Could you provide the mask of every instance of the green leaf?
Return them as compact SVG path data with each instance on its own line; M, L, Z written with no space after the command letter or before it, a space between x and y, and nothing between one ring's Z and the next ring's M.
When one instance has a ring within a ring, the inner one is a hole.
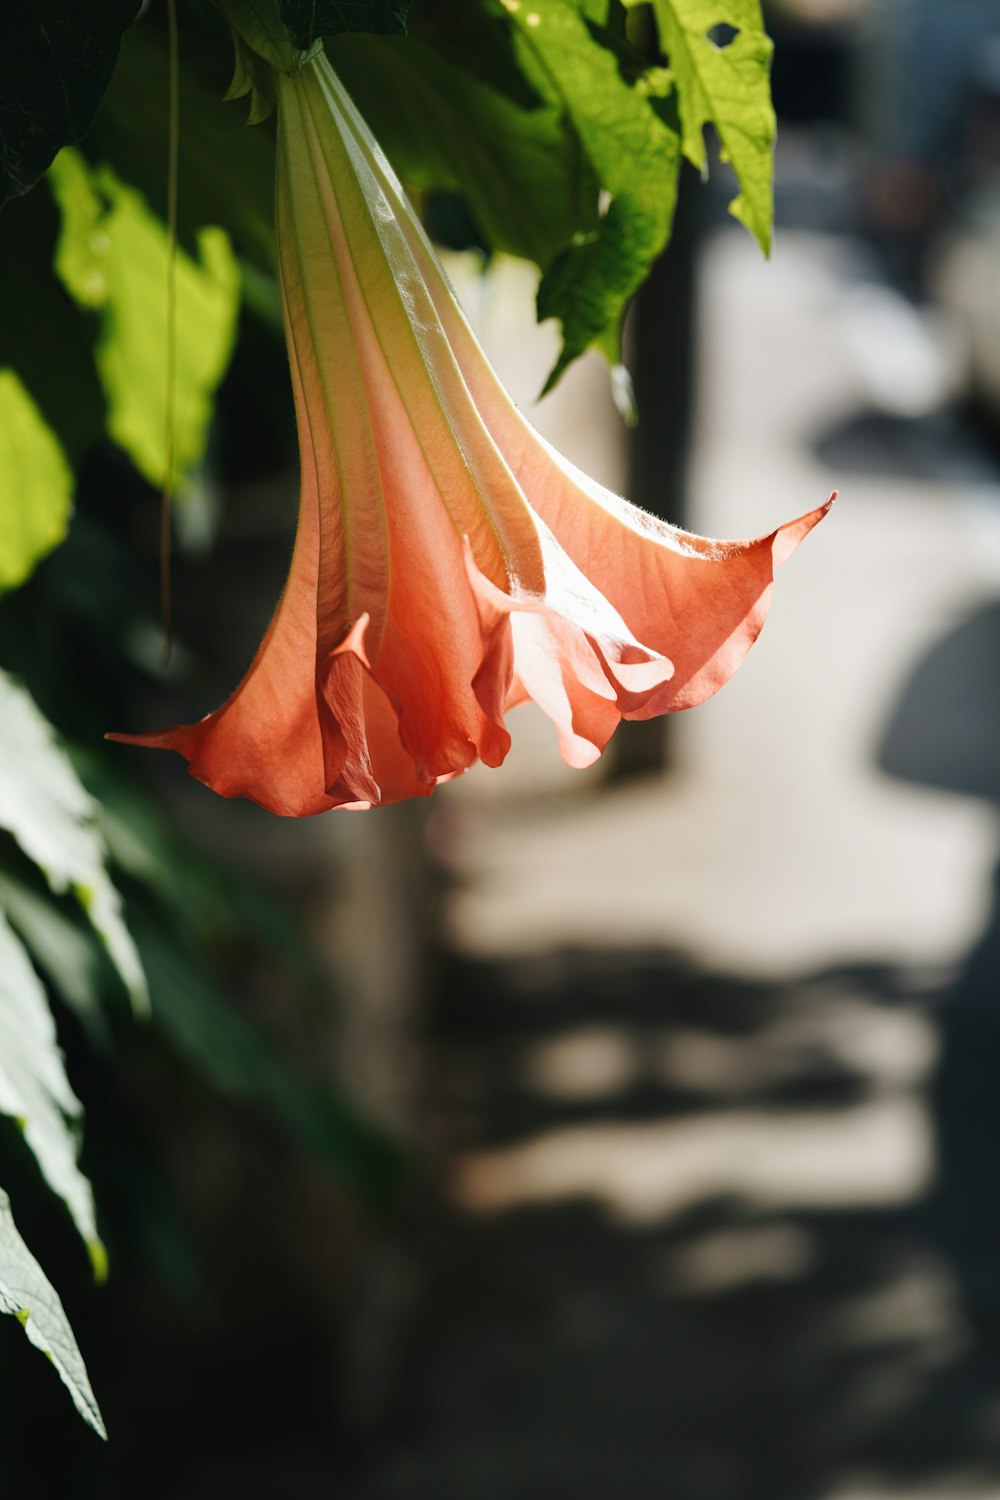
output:
M18 586L27 578L37 563L65 537L71 512L73 477L60 444L14 370L0 369L0 591Z
M237 29L231 25L230 29L234 48L234 69L230 84L223 98L225 102L231 102L249 96L250 101L247 125L261 124L270 117L275 108L274 72L248 44Z
M26 856L42 869L53 891L72 890L99 934L138 1012L148 1008L148 996L141 962L124 920L120 898L107 872L105 843L97 823L99 809L80 782L68 758L55 742L53 731L26 691L0 670L0 719L4 732L4 753L0 760L0 826L10 831Z
M17 1120L49 1186L64 1200L97 1265L102 1263L91 1185L77 1165L81 1106L69 1085L45 991L16 935L0 910L0 1112Z
M706 152L703 129L710 122L716 129L725 159L732 165L741 191L730 205L730 212L752 233L766 255L770 253L773 217L773 150L777 125L770 97L770 68L773 44L765 32L759 0L652 0L661 43L667 54L677 90L684 153L700 171L706 167ZM719 28L737 33L721 43L712 38Z
M59 0L4 0L0 17L0 204L26 191L43 175L60 147L79 141L88 129L114 69L122 33L132 24L139 9L138 0L105 0L99 5L81 5Z
M436 55L526 107L534 107L541 103L541 95L530 83L515 55L510 28L504 10L477 0L421 0L409 19L408 35L429 43Z
M224 14L234 35L244 43L250 56L263 59L271 67L289 73L297 66L299 55L289 30L279 15L278 0L215 0ZM243 92L232 93L233 84L239 90L253 65L248 57L243 57L237 43L237 64L232 85L227 97L243 97Z
M545 268L565 246L578 226L597 226L598 182L574 135L565 129L560 105L548 101L529 108L474 77L469 71L441 59L434 47L417 38L376 40L348 36L330 47L334 65L401 176L415 186L461 191L476 225L492 249L523 256Z
M606 194L606 209L591 232L582 232L545 272L538 294L539 318L556 317L562 323L564 347L544 389L551 389L566 367L593 343L600 343L614 358L625 308L668 239L673 212L680 155L678 135L653 105L666 91L662 69L645 70L629 80L623 74L616 52L602 45L572 0L502 0L515 31L518 55L533 85L564 110Z
M357 32L384 35L405 35L407 14L412 0L279 0L278 8L282 21L288 26L298 47L306 50L320 37L347 32Z
M22 1239L15 1225L8 1195L0 1189L0 1312L15 1316L21 1324L30 1342L49 1357L67 1388L78 1411L87 1423L103 1438L107 1437L105 1425L91 1387L85 1365L59 1296Z
M107 403L107 430L152 485L163 484L168 463L165 427L166 385L168 236L164 225L149 209L142 194L122 183L109 167L91 171L78 151L62 152L48 174L64 219L56 254L56 269L67 289L80 305L100 309L102 321L96 360ZM203 455L215 390L227 367L234 341L239 301L239 271L226 234L220 228L205 228L198 234L198 260L177 249L176 396L172 485L178 487Z
M36 889L8 868L0 868L0 906L27 947L36 965L75 1014L95 1042L104 1044L107 1035L100 1003L100 954L90 934L63 904L55 901L44 888Z

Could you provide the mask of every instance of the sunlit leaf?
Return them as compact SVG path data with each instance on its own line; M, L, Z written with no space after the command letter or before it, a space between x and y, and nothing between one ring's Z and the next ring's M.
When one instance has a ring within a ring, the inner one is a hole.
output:
M36 965L60 996L73 1011L92 1037L104 1039L107 1033L100 1004L101 968L99 951L85 927L74 915L73 908L55 901L44 888L35 889L7 868L0 868L0 906L29 951Z
M624 310L668 239L674 206L680 153L678 135L652 105L666 87L662 70L641 71L632 82L624 77L614 51L601 45L572 0L503 0L516 34L518 54L533 84L564 109L605 192L605 210L593 231L581 234L546 271L538 293L539 318L556 317L562 323L564 347L546 385L550 389L571 361L598 341L614 360Z
M104 1439L108 1435L89 1380L85 1365L59 1296L22 1239L15 1225L8 1195L0 1189L0 1311L17 1317L31 1343L49 1357L69 1391L75 1406L86 1422Z
M90 1184L77 1165L80 1104L69 1085L45 991L20 942L0 910L0 1112L17 1120L49 1186L64 1200L97 1266L103 1262Z
M154 486L163 483L168 461L166 426L168 312L167 308L168 237L165 226L149 209L141 194L120 181L109 167L91 171L77 151L61 152L48 175L64 217L55 266L68 290L80 304L101 310L102 324L96 359L107 402L107 430ZM176 364L173 485L180 484L204 453L214 394L232 353L239 302L239 271L226 234L214 226L199 232L197 261L180 249L177 262Z
M22 584L40 560L65 537L71 511L73 476L59 442L14 371L0 368L0 591Z
M107 872L105 844L97 823L98 806L84 789L66 755L55 742L52 729L25 690L0 671L0 722L3 726L4 752L0 760L0 827L8 829L27 856L42 869L53 891L73 890L100 936L137 1009L145 1009L149 1001L139 956L124 921L120 897Z
M684 153L701 171L706 163L704 125L714 125L723 153L737 175L741 194L730 204L730 212L754 235L766 255L770 251L773 213L773 153L776 125L770 94L770 68L773 45L764 30L759 0L651 0L660 36L677 89Z

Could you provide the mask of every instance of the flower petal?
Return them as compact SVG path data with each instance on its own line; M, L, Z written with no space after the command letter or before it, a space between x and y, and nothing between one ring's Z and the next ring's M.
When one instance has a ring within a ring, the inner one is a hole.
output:
M506 710L531 696L555 722L563 756L573 766L587 765L601 752L621 718L643 718L700 702L729 678L762 628L774 572L827 510L827 505L753 542L713 542L645 515L578 472L543 441L513 405L476 343L418 220L386 160L321 54L294 76L279 76L279 141L276 198L279 271L302 464L299 519L289 577L273 620L246 676L227 702L200 723L118 740L180 751L194 775L226 796L245 796L278 813L300 816L336 807L365 808L428 793L478 760L497 766L509 750Z
M545 442L518 410L487 361L452 292L415 212L344 91L339 105L366 156L423 277L478 412L537 515L579 569L595 581L637 639L675 663L674 677L625 711L626 718L643 718L696 705L717 691L737 669L762 628L770 602L774 567L782 564L829 509L833 499L771 533L749 541L718 542L683 531L645 513L588 478Z

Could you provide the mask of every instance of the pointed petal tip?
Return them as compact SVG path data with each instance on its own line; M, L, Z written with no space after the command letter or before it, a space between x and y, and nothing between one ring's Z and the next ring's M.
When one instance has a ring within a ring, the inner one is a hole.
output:
M772 546L772 558L775 566L781 566L789 560L805 537L827 514L838 497L838 491L834 490L823 504L793 521L781 526L774 534Z
M175 728L162 731L143 734L137 734L118 732L106 732L103 737L105 741L154 749L158 748L172 750L180 748L176 741L182 730Z
M367 611L360 614L343 640L330 652L331 658L347 654L355 656L367 672L372 672L372 667L367 654L366 641L367 633L370 623L370 615Z

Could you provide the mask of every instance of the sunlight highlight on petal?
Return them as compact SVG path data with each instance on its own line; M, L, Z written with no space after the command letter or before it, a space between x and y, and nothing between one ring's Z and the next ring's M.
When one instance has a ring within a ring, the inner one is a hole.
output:
M641 719L693 706L714 693L735 671L762 628L771 597L774 567L786 560L832 502L754 541L718 542L679 531L596 485L546 444L515 407L479 348L402 187L323 54L291 76L280 75L277 222L279 271L302 466L299 520L289 577L270 628L244 680L224 705L196 724L116 740L181 752L195 776L224 796L244 796L277 813L299 817L335 808L368 808L422 795L478 762L497 767L510 748L504 713L530 697L552 718L566 763L581 768L598 758L622 718Z

